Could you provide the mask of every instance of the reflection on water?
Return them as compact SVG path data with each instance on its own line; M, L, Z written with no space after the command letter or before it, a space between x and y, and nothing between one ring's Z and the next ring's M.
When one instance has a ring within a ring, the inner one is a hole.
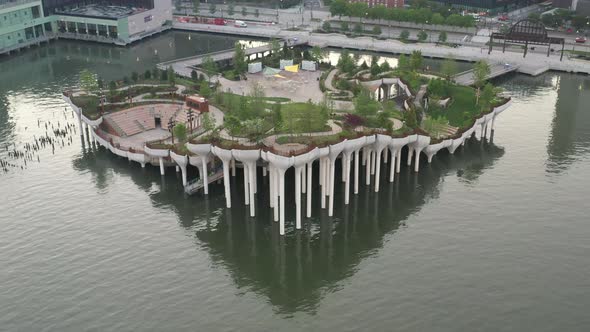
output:
M536 77L513 75L495 82L514 96L514 105L498 119L494 142L471 141L452 156L443 150L429 165L423 160L419 175L404 167L393 184L388 183L385 170L379 194L362 185L360 195L353 195L349 206L343 205L342 183L336 185L335 216L330 218L319 208L317 187L313 194L313 218L304 220L304 230L294 230L294 210L287 209L287 235L281 238L271 217L264 180L261 175L256 218L250 218L243 204L241 172L232 181L232 209L224 208L223 185L212 185L209 197L184 195L179 174L170 167L162 178L156 167L142 167L85 143L81 150L79 137L62 149L42 152L41 162L24 170L0 175L0 190L4 195L0 207L0 261L5 262L0 278L0 326L8 330L196 330L228 330L243 323L244 330L391 330L391 325L407 330L431 330L434 325L445 331L504 330L587 330L588 268L587 242L590 235L584 205L587 196L589 97L588 77L552 73ZM0 60L0 157L5 157L4 144L22 145L45 131L37 123L76 123L71 112L65 112L59 91L76 84L78 71L88 66L107 80L142 71L163 60L232 47L235 38L171 32L125 48L65 41L59 41ZM288 173L287 202L293 202L293 173ZM497 321L513 323L502 327ZM197 177L194 168L188 178Z
M392 184L383 175L381 192L377 193L362 184L360 193L352 197L350 205L343 205L343 184L337 183L335 195L335 217L330 217L318 207L319 187L313 188L314 208L311 219L304 219L304 229L300 231L294 229L295 210L287 210L287 234L283 239L278 234L278 223L272 221L272 211L268 206L267 178L259 177L261 190L256 196L257 216L251 219L243 204L243 182L239 173L232 181L232 199L234 203L231 209L225 209L222 184L213 186L209 197L184 195L179 175L169 169L166 176L161 177L155 166L143 169L102 149L86 149L80 157L73 160L74 169L80 172L90 171L95 185L100 191L107 191L114 174L128 177L149 196L154 206L176 214L181 226L191 230L207 250L215 263L223 265L231 274L233 280L239 289L245 288L266 295L279 312L290 313L303 310L313 312L324 294L338 287L338 282L351 276L362 259L381 247L384 235L396 232L410 215L417 212L427 202L438 197L439 187L446 176L456 174L460 181L475 186L480 175L504 154L504 150L490 142L471 140L453 156L443 151L417 175L405 166ZM288 171L286 186L287 202L294 202L293 173Z

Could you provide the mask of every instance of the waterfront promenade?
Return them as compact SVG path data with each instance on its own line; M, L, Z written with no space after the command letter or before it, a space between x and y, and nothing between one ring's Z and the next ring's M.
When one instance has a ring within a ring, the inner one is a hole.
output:
M219 26L203 24L183 23L174 22L173 28L181 30L256 37L291 39L297 38L299 42L306 42L311 46L342 48L357 50L399 54L409 54L415 50L421 51L424 56L435 58L450 58L463 61L475 62L480 60L484 60L493 63L507 63L518 68L516 71L531 75L538 75L550 70L578 73L590 74L590 62L565 56L561 62L558 53L546 57L546 47L530 52L524 58L522 52L515 52L507 49L505 54L498 50L493 51L489 54L486 45L476 46L463 45L455 48L428 43L420 43L406 44L396 40L381 40L369 37L351 38L341 34L320 34L307 31L293 31L283 30L274 26L260 26L244 28L239 28L231 26Z

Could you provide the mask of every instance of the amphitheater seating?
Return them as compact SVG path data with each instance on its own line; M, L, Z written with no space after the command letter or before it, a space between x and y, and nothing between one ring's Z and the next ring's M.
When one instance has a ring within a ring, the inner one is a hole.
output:
M120 129L116 131L123 134L120 136L131 136L149 130L156 129L155 118L159 117L161 121L161 128L168 131L168 122L172 117L178 123L187 123L186 112L177 105L171 104L160 104L158 105L140 106L113 113L107 115L107 122L111 123L113 128Z

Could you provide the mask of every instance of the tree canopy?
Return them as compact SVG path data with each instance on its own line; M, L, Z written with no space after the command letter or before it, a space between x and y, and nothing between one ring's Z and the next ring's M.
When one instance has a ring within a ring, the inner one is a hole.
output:
M96 74L86 69L85 69L80 72L79 76L80 84L81 89L86 93L93 93L97 91L98 89L98 80Z

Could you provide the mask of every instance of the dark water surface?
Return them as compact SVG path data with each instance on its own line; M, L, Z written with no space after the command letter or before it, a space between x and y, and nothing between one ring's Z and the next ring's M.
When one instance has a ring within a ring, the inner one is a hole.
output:
M338 331L590 331L590 220L588 207L590 163L590 77L551 73L534 78L518 75L496 82L514 96L513 106L498 118L493 143L472 141L453 155L440 153L416 175L404 167L392 185L383 179L380 193L376 194L363 185L349 206L344 206L340 181L336 185L335 216L331 218L317 207L319 195L315 191L313 219L304 219L304 231L294 231L294 211L288 211L287 236L281 239L267 209L266 188L257 199L257 218L249 218L243 204L240 176L235 179L232 210L225 209L222 185L215 185L209 198L183 196L180 177L169 168L163 179L156 167L141 168L100 149L82 148L79 137L42 150L25 168L22 161L9 158L5 145L20 147L45 133L45 125L74 123L71 111L65 111L59 91L76 83L78 71L89 66L108 80L146 69L142 66L199 52L229 48L234 38L169 33L125 49L63 41L0 60L0 158L19 165L0 175L0 331L196 331L239 330ZM287 197L288 206L292 206L293 196ZM286 192L293 193L291 181Z

